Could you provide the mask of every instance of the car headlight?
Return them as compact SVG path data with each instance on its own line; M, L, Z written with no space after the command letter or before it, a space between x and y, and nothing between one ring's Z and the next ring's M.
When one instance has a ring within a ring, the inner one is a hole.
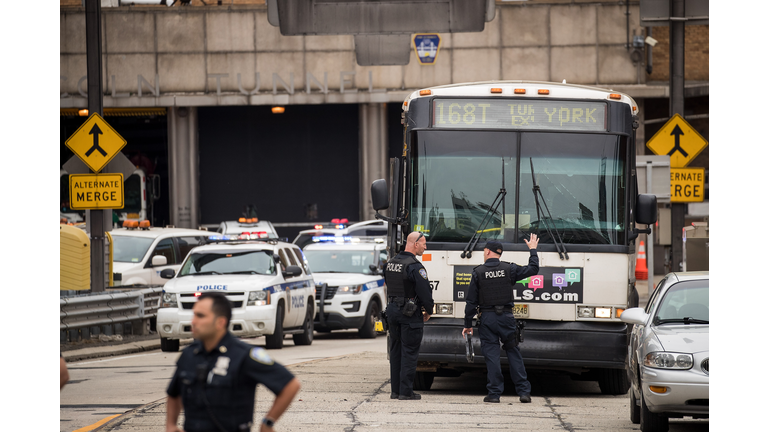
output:
M266 305L270 304L270 298L269 291L263 290L253 291L249 292L247 306L259 306Z
M175 293L164 292L162 295L161 300L161 307L163 308L178 307L176 295Z
M693 357L691 354L670 352L652 352L647 354L644 360L644 365L649 367L663 369L679 369L683 370L690 369L693 365Z
M361 292L363 287L363 285L351 285L347 286L339 286L337 290L336 294L357 294Z

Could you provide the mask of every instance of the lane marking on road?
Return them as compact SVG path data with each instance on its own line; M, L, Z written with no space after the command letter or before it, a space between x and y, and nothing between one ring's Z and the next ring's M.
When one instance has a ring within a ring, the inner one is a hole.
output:
M112 416L104 418L96 423L92 424L92 425L81 428L74 431L72 432L86 432L91 431L102 425L110 420L111 420L124 414L117 414Z

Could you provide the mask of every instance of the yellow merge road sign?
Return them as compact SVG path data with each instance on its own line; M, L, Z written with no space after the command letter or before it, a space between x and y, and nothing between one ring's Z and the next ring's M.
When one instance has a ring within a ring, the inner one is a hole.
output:
M688 165L708 144L706 140L682 118L679 114L675 114L645 145L656 155L670 155L670 168L682 168Z
M692 202L703 202L705 191L705 168L670 168L671 202L675 203Z
M93 113L77 131L69 137L65 143L90 169L97 173L103 169L115 155L117 155L127 142L97 113Z
M77 210L98 209L122 209L124 206L124 200L123 177L122 173L111 173L109 174L72 174L69 178L70 207Z

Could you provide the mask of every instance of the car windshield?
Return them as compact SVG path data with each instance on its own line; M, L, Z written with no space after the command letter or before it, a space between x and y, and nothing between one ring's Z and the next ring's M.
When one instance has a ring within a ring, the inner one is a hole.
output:
M118 262L132 262L134 263L142 261L148 250L154 240L153 238L136 237L113 235L113 261Z
M217 252L191 253L183 265L179 273L179 277L191 275L214 274L255 274L270 275L275 274L276 269L274 260L270 251L254 251L236 252L233 251L229 252Z
M370 268L370 264L378 264L375 260L376 252L369 250L303 250L306 258L313 273L353 273L372 274L373 272Z
M709 322L709 280L696 280L679 282L671 286L661 300L654 318L654 323L658 324L673 323L697 323L701 324Z

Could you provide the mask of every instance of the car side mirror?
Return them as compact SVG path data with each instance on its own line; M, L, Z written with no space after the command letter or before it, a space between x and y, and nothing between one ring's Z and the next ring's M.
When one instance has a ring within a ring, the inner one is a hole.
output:
M161 255L154 255L152 258L151 262L152 266L162 266L167 265L167 259L165 256Z
M375 264L370 264L369 266L369 270L370 268L372 274L377 275L375 274L379 274L379 267Z
M282 273L284 277L293 277L298 276L302 274L302 271L300 267L295 265L290 265Z
M623 311L620 317L620 321L632 324L644 325L648 317L643 308L635 307L637 308L631 308Z
M171 279L175 277L175 270L171 269L165 269L160 272L160 277L164 279Z

